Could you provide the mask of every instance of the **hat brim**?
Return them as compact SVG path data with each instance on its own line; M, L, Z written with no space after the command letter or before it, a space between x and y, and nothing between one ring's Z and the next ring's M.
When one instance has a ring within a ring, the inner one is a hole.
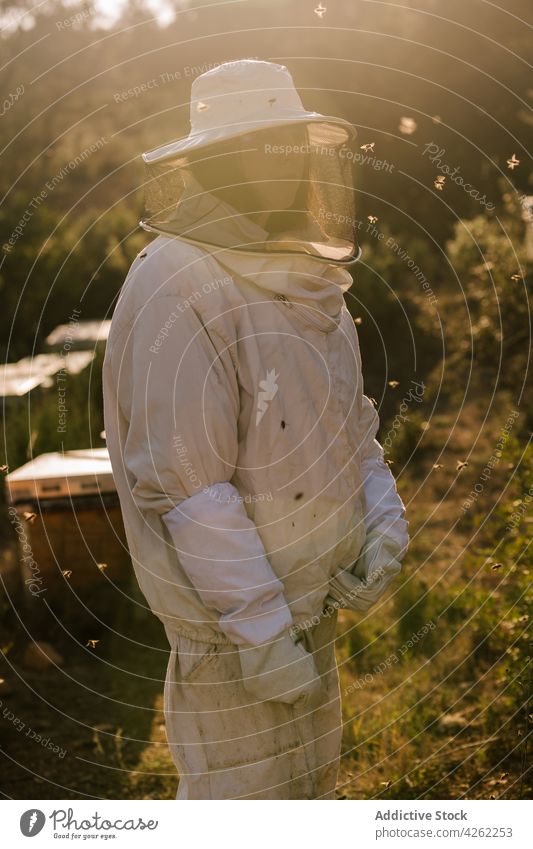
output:
M142 154L143 161L149 165L161 162L179 155L198 151L203 148L251 133L263 130L305 123L310 124L323 124L327 128L319 140L321 145L338 145L344 141L339 136L339 130L344 130L346 136L345 141L354 140L357 136L357 130L353 125L341 118L321 115L320 113L303 111L285 117L279 116L274 120L268 119L238 124L228 124L199 133L191 133L187 136L153 149Z

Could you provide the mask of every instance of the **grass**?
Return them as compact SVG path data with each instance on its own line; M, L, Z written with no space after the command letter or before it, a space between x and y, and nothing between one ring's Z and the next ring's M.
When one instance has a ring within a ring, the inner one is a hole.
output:
M527 771L527 749L531 726L531 673L529 624L531 613L531 527L526 516L511 532L501 533L529 487L533 468L531 446L523 453L517 440L508 440L499 463L500 470L465 521L458 509L476 478L476 466L482 464L496 433L485 432L486 444L478 446L479 461L467 476L457 473L454 454L446 459L439 483L425 485L422 493L411 501L409 512L414 543L406 561L404 581L382 608L356 625L348 615L342 619L338 653L342 659L341 690L348 691L358 677L366 682L344 701L345 744L339 793L348 798L521 798L531 793L531 775ZM422 480L432 464L432 459L410 472L414 481ZM406 650L411 635L422 632L426 623L436 624ZM473 407L464 414L472 420L477 413ZM404 491L412 485L408 477L404 482ZM457 460L465 454L457 445ZM502 488L502 476L509 479Z

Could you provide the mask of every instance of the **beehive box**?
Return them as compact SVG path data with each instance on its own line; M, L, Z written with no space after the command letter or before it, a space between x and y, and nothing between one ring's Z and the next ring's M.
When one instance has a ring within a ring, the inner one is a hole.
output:
M81 618L92 613L97 617L109 613L109 606L128 580L131 570L120 508L107 449L101 448L43 454L8 475L6 479L10 512L19 542L21 575L27 601L37 610L36 602L44 600L60 614L76 611Z

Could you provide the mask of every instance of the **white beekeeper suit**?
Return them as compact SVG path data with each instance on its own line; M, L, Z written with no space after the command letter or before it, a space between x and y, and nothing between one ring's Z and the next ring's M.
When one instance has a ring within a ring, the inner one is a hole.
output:
M146 228L160 234L133 262L115 310L104 363L104 407L106 436L136 576L149 605L164 624L171 647L165 690L166 735L180 776L178 799L254 799L333 798L337 773L342 725L334 644L337 607L367 610L398 572L408 541L404 508L376 437L379 416L364 393L357 333L342 296L353 281L345 267L357 258L352 187L341 152L355 135L351 124L304 110L287 69L277 64L242 60L222 65L194 80L191 102L190 136L143 155L148 169ZM287 140L296 127L300 146L291 152L264 139Z

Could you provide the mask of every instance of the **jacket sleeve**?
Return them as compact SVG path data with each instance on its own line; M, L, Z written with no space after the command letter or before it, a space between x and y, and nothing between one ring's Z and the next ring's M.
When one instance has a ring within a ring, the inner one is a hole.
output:
M396 560L401 560L406 553L409 541L408 530L408 523L405 519L405 508L397 489L395 480L388 466L385 462L383 449L376 437L379 426L379 416L370 399L363 394L362 401L361 426L362 441L362 469L366 505L365 518L365 527L367 535L374 533L383 535L392 543L397 550Z
M132 494L139 509L158 511L169 532L184 570L206 607L220 613L219 627L235 643L261 644L291 625L292 617L283 595L283 586L272 570L254 523L248 518L242 499L230 481L237 461L239 394L235 370L230 354L231 340L221 340L214 330L206 328L192 306L180 307L176 297L159 295L148 302L137 314L131 333L131 362L123 366L132 370L128 431L124 451L124 461L133 484Z

